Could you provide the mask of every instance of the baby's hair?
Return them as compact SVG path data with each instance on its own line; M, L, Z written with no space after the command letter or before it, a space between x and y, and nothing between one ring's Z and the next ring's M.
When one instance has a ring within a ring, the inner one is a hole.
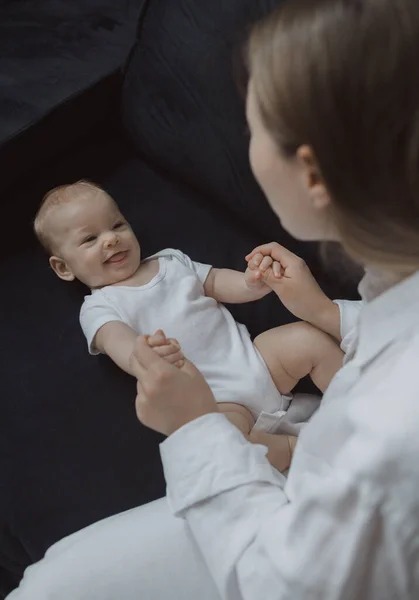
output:
M44 197L34 219L34 229L36 237L44 248L50 254L54 253L53 242L51 234L48 228L48 218L56 207L60 206L80 197L87 196L98 193L106 193L100 185L86 180L80 180L74 183L61 185L50 190Z
M311 147L332 199L332 213L345 249L360 262L372 264L408 274L419 267L419 0L294 0L280 5L279 9L253 28L248 47L248 64L252 86L263 123L275 141L279 152L284 156L293 157L299 147L306 144Z

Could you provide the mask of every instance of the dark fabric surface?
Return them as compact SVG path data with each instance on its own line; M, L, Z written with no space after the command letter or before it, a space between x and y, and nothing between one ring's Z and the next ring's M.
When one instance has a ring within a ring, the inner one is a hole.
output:
M84 90L123 65L134 42L138 15L144 0L1 0L0 5L0 145L9 138L43 117L66 99Z
M124 94L124 110L126 126L138 148L151 160L177 179L194 186L201 196L211 202L215 201L234 212L236 217L270 238L278 231L269 210L249 170L247 152L247 131L240 88L243 47L250 24L284 0L247 0L199 2L186 0L171 3L166 0L154 0L146 14L141 30L141 43L133 53L125 79ZM292 247L294 241L287 237L287 244Z
M124 138L112 114L94 131L80 132L80 140L29 180L23 164L21 186L9 191L3 214L5 221L16 225L15 243L8 245L0 257L0 329L2 336L0 359L2 381L0 435L0 595L18 583L26 565L41 558L49 545L66 535L97 520L157 498L165 492L158 451L159 436L138 424L134 409L135 386L133 380L118 370L106 357L90 357L77 319L84 290L76 284L63 283L54 276L28 228L41 195L54 185L84 177L95 179L114 195L137 233L145 255L169 246L183 250L196 260L243 270L245 254L258 243L276 238L304 256L331 296L351 297L354 285L342 285L336 271L322 270L316 247L289 241L251 177L247 162L247 140L243 134L244 110L229 73L232 47L225 37L266 9L268 3L239 0L211 3L211 13L206 0L178 2L151 0L141 37L145 55L134 52L124 93L124 120L135 143L135 149ZM273 295L260 302L231 308L235 317L246 324L253 335L292 318ZM191 55L204 53L206 47L218 57L221 71L211 69L211 63L199 61L200 68L190 68ZM181 23L180 39L189 45L188 51L172 34ZM170 44L177 59L171 63ZM162 103L154 110L159 94ZM157 49L153 52L153 30Z

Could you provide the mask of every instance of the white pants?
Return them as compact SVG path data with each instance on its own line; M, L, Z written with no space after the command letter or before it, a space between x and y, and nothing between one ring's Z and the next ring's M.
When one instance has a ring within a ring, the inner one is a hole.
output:
M20 587L9 595L7 600L165 600L221 600L198 548L195 544L184 521L173 516L170 512L165 498L98 522L58 542L48 550L43 560L27 569ZM305 394L297 394L292 402L288 411L280 420L280 433L296 435L316 410L320 402L319 398Z
M101 521L65 538L51 547L40 562L28 568L19 588L8 595L7 600L167 600L221 600L200 553L189 533L186 522L171 515L165 498L159 500Z

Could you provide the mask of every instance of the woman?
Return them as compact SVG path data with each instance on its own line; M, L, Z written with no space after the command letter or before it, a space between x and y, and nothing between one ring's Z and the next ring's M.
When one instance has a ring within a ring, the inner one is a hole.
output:
M136 413L145 424L170 436L161 447L169 498L96 524L54 545L41 563L27 570L22 586L9 599L143 599L260 600L412 599L419 597L419 387L415 371L419 353L419 15L418 0L292 0L253 31L249 46L250 79L247 112L251 134L250 159L255 175L283 226L298 239L339 240L350 255L368 269L360 288L365 302L345 364L328 389L320 409L300 436L288 480L273 472L266 459L264 446L251 446L219 413L207 384L189 362L181 371L160 360L140 337L133 362L139 381ZM306 317L304 290L308 280L297 259L274 244L261 249L282 263L289 280L285 301L299 317Z

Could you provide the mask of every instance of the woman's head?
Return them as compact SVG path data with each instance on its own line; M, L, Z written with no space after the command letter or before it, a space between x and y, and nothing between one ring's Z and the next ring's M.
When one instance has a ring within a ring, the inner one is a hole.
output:
M302 239L340 239L350 254L361 261L407 273L419 267L419 0L292 0L281 5L275 13L254 28L249 43L248 56L250 76L247 111L252 137L250 155L252 167L273 208L289 232Z

